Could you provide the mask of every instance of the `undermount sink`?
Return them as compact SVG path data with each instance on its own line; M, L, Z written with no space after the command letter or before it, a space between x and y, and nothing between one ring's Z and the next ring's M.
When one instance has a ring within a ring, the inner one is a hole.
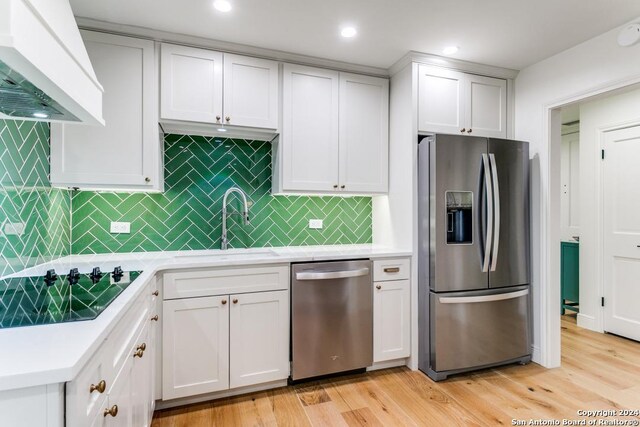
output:
M174 258L178 259L188 259L192 260L197 259L218 259L241 258L254 258L275 257L279 255L272 250L267 249L263 250L252 251L234 250L219 250L206 253L202 253L178 255Z

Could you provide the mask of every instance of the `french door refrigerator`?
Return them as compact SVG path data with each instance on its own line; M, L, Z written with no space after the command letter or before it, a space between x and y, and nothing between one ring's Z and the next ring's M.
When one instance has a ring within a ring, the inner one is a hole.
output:
M420 337L419 368L436 381L446 379L449 375L481 368L516 362L527 363L531 357L529 237L529 163L528 142L477 137L438 134L422 138L419 143L418 185L419 201L419 331Z

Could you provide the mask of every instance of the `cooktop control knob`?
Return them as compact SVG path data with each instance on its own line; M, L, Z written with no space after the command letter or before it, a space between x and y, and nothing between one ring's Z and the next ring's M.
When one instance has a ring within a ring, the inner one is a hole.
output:
M47 286L51 286L54 285L58 278L58 276L54 269L49 269L46 273L44 277L44 281Z
M90 279L91 278L93 283L97 283L102 278L103 274L100 269L99 267L94 267L90 275Z
M80 274L77 268L72 268L69 273L67 279L70 285L72 285L77 284L80 278Z
M124 273L121 267L122 266L118 266L116 267L115 267L112 273L113 278L115 282L119 282L122 277L123 277Z

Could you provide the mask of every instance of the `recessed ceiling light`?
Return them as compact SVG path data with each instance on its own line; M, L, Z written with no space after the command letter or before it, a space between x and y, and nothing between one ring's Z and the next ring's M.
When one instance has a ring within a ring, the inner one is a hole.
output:
M38 118L48 118L49 116L48 114L44 113L33 113L33 117Z
M459 49L457 46L446 46L442 51L443 54L446 55L451 55L456 53Z
M231 11L232 7L231 3L229 1L225 0L215 0L213 3L214 8L219 11L222 12L227 12Z
M357 34L357 30L353 27L344 27L341 31L341 36L347 38L352 38L356 36Z

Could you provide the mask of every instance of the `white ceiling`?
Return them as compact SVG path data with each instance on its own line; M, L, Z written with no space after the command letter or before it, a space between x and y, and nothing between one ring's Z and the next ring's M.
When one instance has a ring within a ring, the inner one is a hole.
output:
M365 65L387 68L410 50L441 55L443 46L456 45L461 48L454 58L518 70L632 20L640 15L640 0L356 0L231 0L234 9L226 15L212 8L212 0L70 0L75 16L196 36ZM356 26L359 33L355 39L342 39L339 34L340 27L348 24Z

